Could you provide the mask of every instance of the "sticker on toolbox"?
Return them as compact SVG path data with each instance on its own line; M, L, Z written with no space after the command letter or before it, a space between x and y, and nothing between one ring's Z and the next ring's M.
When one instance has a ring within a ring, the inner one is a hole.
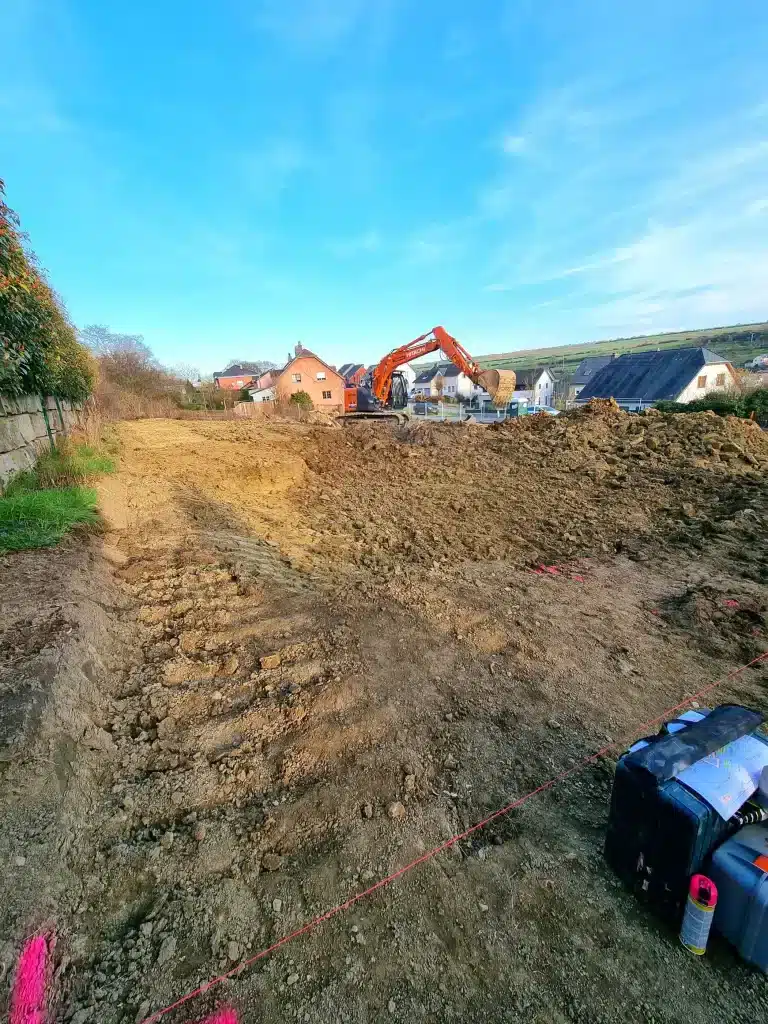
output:
M723 819L729 819L757 789L763 767L768 766L768 745L752 736L742 736L680 772L676 778L708 802ZM669 723L668 730L675 733L684 727L683 722L697 722L706 716L700 712L692 710L681 715L680 720ZM639 750L648 745L644 739L633 745L629 751Z

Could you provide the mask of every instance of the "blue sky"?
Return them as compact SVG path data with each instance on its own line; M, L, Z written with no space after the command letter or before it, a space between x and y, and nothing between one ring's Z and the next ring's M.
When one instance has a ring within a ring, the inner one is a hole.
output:
M76 322L143 334L162 361L215 370L230 356L279 359L299 339L331 361L371 360L441 322L475 354L768 317L768 4L763 0L577 0L547 4L537 0L313 0L141 0L119 5L98 0L0 0L4 58L0 67L0 175L40 258Z

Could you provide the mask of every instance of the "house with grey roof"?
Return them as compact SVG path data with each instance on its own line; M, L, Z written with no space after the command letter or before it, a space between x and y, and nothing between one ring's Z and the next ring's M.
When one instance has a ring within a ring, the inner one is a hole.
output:
M568 387L566 398L570 402L577 398L584 387L598 371L606 366L616 357L616 353L606 356L585 357L579 364L571 377Z
M660 401L690 402L712 391L724 391L735 385L734 369L728 361L710 349L701 347L669 349L627 353L609 361L607 365L596 372L581 390L576 400L576 405L581 405L593 398L614 399L624 410L635 411L651 407Z
M456 365L449 361L440 361L429 367L421 369L413 381L412 390L414 396L456 398L462 397L469 398L473 390L473 383Z
M364 364L346 363L338 367L338 371L345 379L347 386L356 386L361 384L367 372Z
M214 384L218 388L225 390L240 390L254 382L264 369L264 364L256 362L243 362L229 365L225 370L213 373Z

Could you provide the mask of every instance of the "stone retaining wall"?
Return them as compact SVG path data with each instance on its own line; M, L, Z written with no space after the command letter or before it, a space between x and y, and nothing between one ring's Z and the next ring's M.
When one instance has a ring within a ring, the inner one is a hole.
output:
M13 474L29 469L34 465L41 447L48 446L48 436L40 396L29 395L12 397L0 394L0 488ZM50 397L45 400L51 430L55 436L68 431L79 422L80 411L68 401L59 400L64 423L61 423L54 398Z

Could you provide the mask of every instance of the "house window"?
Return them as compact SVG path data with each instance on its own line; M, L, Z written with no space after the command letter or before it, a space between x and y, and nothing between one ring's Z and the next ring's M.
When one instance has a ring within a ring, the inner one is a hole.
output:
M326 373L324 372L318 372L316 375L316 379L319 381L323 381L326 380Z
M716 386L720 387L725 386L726 382L726 373L720 373L716 375Z
M301 383L301 374L299 373L293 373L292 376L292 382L295 383Z
M325 400L330 400L332 396L330 391L322 391L322 398Z
M706 375L702 375L697 378L697 388L702 389L706 387L707 379Z

